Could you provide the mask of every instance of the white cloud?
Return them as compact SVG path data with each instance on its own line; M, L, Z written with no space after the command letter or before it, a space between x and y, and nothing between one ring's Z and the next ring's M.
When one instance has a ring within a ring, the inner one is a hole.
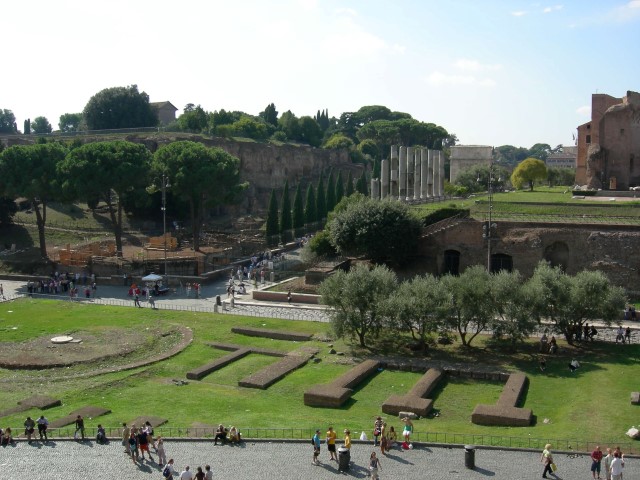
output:
M529 12L525 11L512 11L511 14L513 16L520 17L525 15Z
M555 6L550 6L543 9L543 13L552 13L550 12L561 10L563 7L563 5L553 5Z
M640 0L631 0L627 5L628 8L633 9L640 9Z
M590 118L591 114L591 106L589 105L585 105L576 109L576 113L582 116Z
M501 69L501 65L497 64L492 65L490 64L481 64L478 60L461 58L456 61L453 66L460 70L465 71L469 71L476 72L485 70L492 70L492 71Z
M356 10L352 8L339 8L335 10L335 13L339 15L344 14L350 15L355 17L359 15L358 14Z
M485 78L480 79L473 75L447 74L442 72L436 71L427 76L426 81L433 86L448 86L465 85L469 86L476 85L484 87L492 87L496 85L496 83L493 79Z
M619 23L632 21L640 17L640 0L632 0L625 4L625 5L614 8L610 13L605 19L609 18L614 21Z

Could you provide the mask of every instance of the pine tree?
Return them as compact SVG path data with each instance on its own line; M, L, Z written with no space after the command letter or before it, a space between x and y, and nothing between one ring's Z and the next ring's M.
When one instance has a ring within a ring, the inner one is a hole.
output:
M352 173L353 172L349 171L346 185L345 196L349 197L350 196L354 193L354 186Z
M333 178L333 173L334 172L330 171L327 181L326 195L325 199L326 203L326 214L330 213L334 209L336 204L335 189L335 184Z
M270 196L267 216L266 225L266 238L268 243L272 245L274 238L279 234L278 209L278 205L274 190L272 190Z
M336 179L335 188L335 195L336 205L340 203L340 202L344 196L344 186L342 178L342 173L343 172L339 171Z
M321 173L316 190L316 217L318 222L320 222L325 218L327 214L325 194L325 190L323 178Z
M291 235L290 231L292 227L292 215L288 181L286 179L283 191L281 202L280 223L279 228L281 237L283 244L290 240Z
M293 204L292 217L292 226L296 234L296 235L300 235L305 223L305 216L300 185L298 184L295 192Z
M307 189L306 196L306 200L304 213L305 219L305 224L309 225L315 223L317 220L316 201L313 185L309 184Z

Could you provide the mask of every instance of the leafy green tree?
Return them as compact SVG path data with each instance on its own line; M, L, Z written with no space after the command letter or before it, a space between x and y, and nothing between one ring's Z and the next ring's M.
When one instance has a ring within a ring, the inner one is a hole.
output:
M491 294L491 276L484 267L478 265L467 268L460 276L446 275L441 278L443 289L447 294L447 310L448 314L445 320L445 324L448 328L455 329L458 333L463 346L468 347L476 336L490 327L495 313L495 308Z
M31 123L30 119L25 119L23 123L23 132L26 136L27 135L31 134Z
M335 184L333 178L333 173L331 170L327 179L327 185L325 198L327 215L332 211L336 205L335 188Z
M105 89L92 96L83 111L83 118L89 130L117 129L145 127L152 127L158 124L157 114L150 105L148 95L144 92L139 92L136 84L126 87L114 87Z
M32 133L37 134L48 134L52 132L52 126L46 117L42 116L37 116L31 124L31 129Z
M336 133L329 138L324 144L324 148L329 149L350 149L354 147L354 142L348 137L340 133Z
M529 288L536 301L533 307L533 311L537 318L550 320L554 325L554 331L563 334L569 343L573 343L573 335L578 329L582 329L586 322L601 321L607 326L619 318L620 313L624 308L626 301L624 290L619 287L612 286L607 278L602 272L583 270L573 277L565 274L559 267L551 267L545 262L540 262L536 268L529 282Z
M341 201L345 194L344 189L344 183L342 177L342 173L340 170L336 178L335 187L335 200L337 205L340 201Z
M209 115L209 126L211 130L215 130L218 127L225 125L230 125L239 120L240 116L236 115L232 112L222 109L219 111L215 111Z
M235 136L248 138L261 140L267 138L269 133L267 127L264 123L257 121L249 117L245 116L240 119L231 125Z
M40 252L42 258L47 258L45 227L47 216L47 207L50 202L58 198L60 185L57 170L57 166L65 157L67 153L65 148L57 143L45 144L11 146L0 154L0 175L5 195L13 198L22 197L29 199L36 217L38 231Z
M345 196L347 197L351 196L354 192L354 185L353 178L351 170L349 170L346 185L345 192Z
M544 162L552 152L552 147L548 144L537 143L529 149L529 156L543 161Z
M266 236L268 244L278 243L273 241L274 238L278 236L280 230L278 216L278 203L276 198L275 191L272 189L270 196L268 207L267 217L266 224Z
M241 194L249 184L240 182L240 160L219 148L211 148L199 143L187 141L179 141L162 146L155 152L153 162L153 171L157 177L164 173L171 183L172 193L188 202L190 206L194 250L199 252L201 228L206 211L215 207L234 203L241 199Z
M446 294L437 278L431 275L417 276L411 280L400 283L399 287L392 293L385 304L385 314L399 331L409 332L414 340L418 342L422 349L426 348L426 340L429 334L438 331L446 314Z
M536 181L542 181L546 179L548 174L546 165L542 160L531 158L527 158L519 164L514 170L511 176L511 183L516 189L520 189L526 183L529 187L530 191L533 191L534 183Z
M328 224L332 242L340 254L354 256L364 256L376 263L403 264L415 253L420 231L420 222L410 211L407 205L396 201L384 200L380 201L361 196L358 201L353 201L351 196L344 210L336 209Z
M81 130L82 118L83 118L82 113L64 113L59 118L59 127L60 131L65 133L76 132Z
M147 197L146 188L149 183L149 174L152 155L145 145L124 141L107 141L86 144L70 151L64 160L59 164L58 169L63 178L62 188L69 199L79 199L95 204L102 200L107 206L115 239L117 256L122 256L122 220L124 205L127 201L136 202L135 198Z
M300 235L305 224L305 215L304 208L301 191L300 184L298 184L295 192L293 204L292 217L292 226L295 231L295 235Z
M316 263L316 259L323 259L329 257L334 257L337 255L337 251L331 242L330 236L327 230L322 230L313 236L309 242L308 246L309 250L316 256L308 263Z
M308 116L304 116L299 119L299 140L310 145L314 147L319 147L321 143L322 137L322 132L319 125L312 117Z
M182 131L197 132L201 132L207 129L209 120L209 116L200 105L195 106L191 102L185 106L183 114L179 116L177 120L178 126Z
M305 225L310 225L314 223L318 220L316 206L316 198L313 186L312 184L309 184L307 188L305 205L304 212Z
M274 127L278 127L278 112L273 102L266 107L264 111L259 114L259 115L266 123L271 125Z
M515 165L528 157L529 153L528 149L521 147L517 147L510 145L504 145L495 148L496 160L501 163L507 165Z
M290 140L300 140L300 127L298 118L289 110L282 114L278 120L278 128L285 133L287 138Z
M474 165L459 172L454 181L455 186L464 187L467 192L471 193L487 191L489 175L489 165ZM493 165L492 187L494 191L499 191L503 189L509 176L508 170L501 166Z
M548 180L550 186L573 186L575 182L575 169L567 168L562 168L552 167L548 169Z
M331 319L333 329L339 337L357 337L360 347L367 348L370 336L376 338L384 326L385 319L382 313L384 302L397 288L397 279L394 273L385 266L377 266L371 270L366 266L362 265L357 265L348 272L338 271L322 283L318 289L323 303L333 308Z
M358 144L357 148L363 155L367 156L367 155L373 159L380 159L380 151L375 141L371 139L365 139Z
M290 197L288 180L286 180L284 185L281 202L282 208L281 207L280 217L279 232L283 243L289 242L290 238L290 232L292 228L292 213Z
M11 110L5 109L0 109L0 133L5 133L14 134L18 133L16 121L15 116Z
M532 306L536 300L533 296L533 291L523 279L519 272L510 272L502 270L491 277L491 288L496 314L492 329L494 337L506 336L510 341L513 348L518 343L522 343L535 332L539 322L532 313Z
M325 218L327 217L327 207L325 193L324 181L322 173L319 178L318 183L316 189L316 198L315 205L316 209L317 221L321 222Z

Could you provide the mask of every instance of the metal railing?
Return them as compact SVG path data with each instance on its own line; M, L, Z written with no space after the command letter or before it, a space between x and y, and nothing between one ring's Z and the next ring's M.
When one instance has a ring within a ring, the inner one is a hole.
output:
M545 438L511 436L505 435L414 431L411 436L412 442L416 442L435 445L473 445L487 447L542 450L547 443L552 444L555 452L571 452L588 454L598 445L619 446L625 454L634 455L640 454L640 445L636 442L621 442L603 439L590 441L582 439ZM309 441L315 433L314 428L256 428L237 426L243 440L264 440ZM179 440L205 440L214 438L216 427L208 427L160 426L154 428L154 437ZM47 435L50 440L70 440L80 436L74 426L58 428L48 428ZM106 436L112 441L122 439L122 427L105 427ZM359 435L362 431L366 432L369 441L373 441L371 427L362 429L350 426L354 442L360 442ZM97 435L97 427L85 428L85 439L94 440ZM20 439L24 438L24 431L14 437ZM36 431L32 438L39 438Z

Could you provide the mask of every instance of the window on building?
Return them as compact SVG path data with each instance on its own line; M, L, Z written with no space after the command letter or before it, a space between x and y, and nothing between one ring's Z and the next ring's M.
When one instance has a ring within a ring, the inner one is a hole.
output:
M493 254L491 257L491 273L497 273L502 270L505 270L509 272L513 271L513 261L511 256L506 254Z
M444 253L444 274L459 275L460 252L455 250L446 250Z
M586 143L589 144L591 143L591 135L586 135Z

